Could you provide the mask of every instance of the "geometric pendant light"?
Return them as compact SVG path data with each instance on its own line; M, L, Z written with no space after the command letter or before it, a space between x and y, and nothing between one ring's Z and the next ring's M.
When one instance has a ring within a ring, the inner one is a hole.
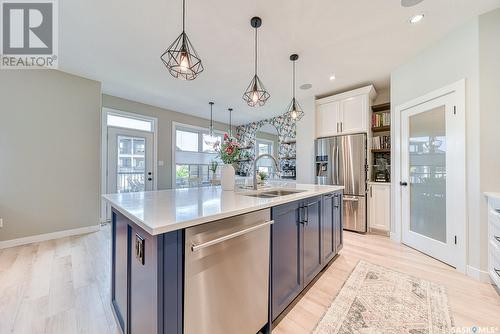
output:
M213 126L213 108L214 102L209 102L210 106L210 120L209 131L208 136L204 136L203 135L205 144L210 147L213 147L218 140L219 139L216 135L215 137Z
M295 121L299 121L304 115L304 112L296 99L295 94L295 62L300 57L296 54L291 54L290 59L293 63L293 73L292 77L293 77L292 83L293 87L292 89L293 93L291 102L290 103L287 108L287 111L285 112L285 116Z
M182 32L172 44L167 49L161 56L162 61L169 71L172 76L184 80L194 80L204 69L200 58L185 32L185 0L182 0L183 5L182 14L183 12L182 24Z
M258 56L257 49L257 29L261 26L262 22L261 18L257 17L253 17L250 22L252 27L255 28L255 66L254 75L249 85L243 95L244 100L248 105L252 107L259 106L263 106L269 98L270 94L266 90L263 84L257 74L257 60Z

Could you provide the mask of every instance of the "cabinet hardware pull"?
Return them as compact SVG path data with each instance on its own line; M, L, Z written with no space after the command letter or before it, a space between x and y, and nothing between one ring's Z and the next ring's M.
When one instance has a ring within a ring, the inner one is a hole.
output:
M499 269L493 268L496 274L500 277L500 270Z
M343 130L343 122L340 122L340 131L342 134Z
M498 236L494 236L495 239L499 242L500 242L500 237Z
M305 211L305 215L304 220L305 225L308 225L308 218L309 214L308 211L309 207L307 206L304 207Z
M374 197L372 195L372 186L370 186L370 197Z
M192 252L194 252L207 247L218 244L223 242L251 232L259 229L265 227L274 223L274 220L270 220L261 224L250 227L230 234L211 240L202 244L197 245L193 244L191 247Z
M337 134L339 131L339 123L337 122L336 126L337 126L336 130L337 128Z

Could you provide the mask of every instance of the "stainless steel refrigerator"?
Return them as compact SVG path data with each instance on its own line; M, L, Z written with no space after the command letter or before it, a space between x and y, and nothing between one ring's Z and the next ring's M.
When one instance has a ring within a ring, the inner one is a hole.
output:
M367 232L367 206L366 191L367 187L366 183L367 179L367 138L366 134L353 134L316 139L315 144L315 152L316 160L315 164L316 172L316 184L340 185L344 186L344 196L343 219L344 229L359 232Z

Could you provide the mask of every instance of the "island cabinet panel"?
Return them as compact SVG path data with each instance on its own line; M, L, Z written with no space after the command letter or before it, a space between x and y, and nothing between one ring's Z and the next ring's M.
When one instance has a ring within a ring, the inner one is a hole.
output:
M341 191L335 193L333 204L334 229L335 235L334 233L335 242L334 240L335 250L335 254L338 254L343 247L343 206L344 208L343 201L343 194Z
M157 333L158 305L157 297L158 293L158 275L160 271L158 260L158 251L161 246L162 238L155 237L151 236L137 227L130 227L131 237L130 277L130 291L129 296L130 302L129 323L130 333L137 333L150 334Z
M310 283L314 278L322 269L321 238L321 226L320 222L321 216L321 197L315 197L306 200L303 204L303 274L303 281L304 286Z
M113 212L112 219L113 223L112 228L112 277L111 298L117 321L125 334L128 332L127 320L128 312L128 244L129 232L127 220L123 215Z
M342 248L342 235L343 231L342 222L342 192L336 192L334 193L323 195L322 206L322 262L325 263L329 262Z
M154 236L150 235L141 228L113 208L112 234L112 303L115 315L124 334L182 334L182 306L183 286L182 279L183 243L182 230Z
M271 264L272 268L271 279L272 288L271 304L273 320L293 301L302 290L303 284L303 279L301 267L302 263L302 235L301 231L302 227L299 221L299 215L302 211L300 202L289 203L272 208L272 218L274 222L271 229L272 239Z
M322 259L324 263L332 259L335 255L336 251L336 247L335 243L336 239L335 230L334 203L334 199L337 193L331 193L323 196L323 205L322 228Z

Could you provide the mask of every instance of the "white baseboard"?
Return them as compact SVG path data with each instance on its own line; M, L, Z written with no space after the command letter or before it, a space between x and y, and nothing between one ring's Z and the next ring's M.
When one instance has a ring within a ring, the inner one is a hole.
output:
M487 271L483 271L474 267L467 265L467 269L466 270L467 276L468 276L482 282L489 283L490 283L490 279L489 275Z
M100 230L100 224L86 227L68 230L59 231L51 233L42 234L20 238L3 241L0 241L0 249L18 246L32 243L45 241L70 236L95 232Z

